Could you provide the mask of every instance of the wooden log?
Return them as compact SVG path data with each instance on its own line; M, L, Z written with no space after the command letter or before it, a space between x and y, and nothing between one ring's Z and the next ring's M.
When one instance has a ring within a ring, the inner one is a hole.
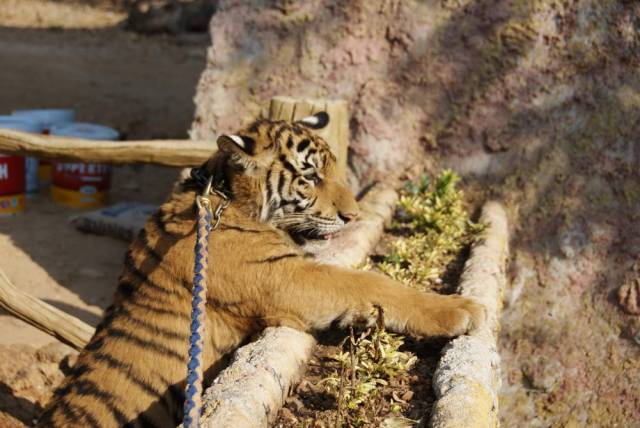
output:
M277 96L271 99L268 113L269 119L278 120L295 121L318 112L323 111L328 112L330 119L328 126L316 132L327 141L337 159L338 172L341 179L346 179L349 131L348 107L346 100L321 100L299 99L283 96Z
M0 153L36 157L46 159L77 162L92 162L122 164L133 163L151 163L168 166L186 167L198 165L207 160L217 149L215 141L175 140L119 141L105 141L53 136L47 136L0 128ZM347 102L343 100L299 100L281 96L272 98L269 109L269 119L294 121L323 110L330 114L330 123L326 128L317 131L329 144L338 161L338 171L342 179L346 177L349 126Z
M80 320L16 288L0 269L0 307L12 315L21 319L31 325L55 337L62 342L78 350L82 349L94 334L94 328Z
M102 141L63 137L41 135L0 128L0 153L30 156L47 159L82 162L114 163L118 164L135 163L152 163L161 165L182 167L199 165L206 161L217 149L217 144L213 141L172 140L126 141Z
M503 207L497 202L487 202L483 208L480 221L488 225L481 238L474 246L469 259L466 263L458 291L462 295L473 298L484 305L487 310L487 322L473 334L459 337L446 346L434 374L433 386L437 399L433 409L431 424L432 428L495 428L499 426L498 411L498 394L500 387L500 358L497 349L497 336L500 326L499 322L502 305L502 298L507 281L506 276L506 260L508 256L508 231L506 214Z
M289 328L280 327L266 329L259 339L236 352L229 367L223 371L206 391L203 398L203 416L201 420L201 428L252 427L267 427L284 403L290 389L301 375L316 342L311 335ZM361 202L361 214L358 221L351 223L329 242L305 248L311 250L321 262L350 267L361 263L372 250L383 234L385 223L389 222L393 214L398 196L393 189L377 186L368 193Z

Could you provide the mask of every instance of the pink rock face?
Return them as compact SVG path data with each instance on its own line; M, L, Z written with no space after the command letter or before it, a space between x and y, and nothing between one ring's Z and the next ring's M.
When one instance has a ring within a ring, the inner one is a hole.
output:
M222 1L211 23L212 42L208 66L201 79L196 98L197 110L191 136L198 138L210 138L219 132L228 132L242 126L261 113L271 97L277 95L316 98L342 98L348 100L351 111L351 138L352 168L362 185L391 171L399 171L419 150L419 138L425 131L430 115L416 101L416 97L428 99L423 82L407 85L405 73L410 73L425 52L424 46L433 27L433 14L426 13L426 6L417 3L389 2L383 5L378 2L356 1L316 1L299 2L266 2Z
M618 302L629 314L640 315L640 257L634 264L632 268L625 276L624 282L618 290Z
M640 79L640 3L623 0L557 0L293 1L237 1L223 1L211 24L212 46L196 97L197 113L192 136L204 138L237 128L259 114L273 95L347 99L351 112L350 165L361 186L402 169L409 162L434 158L465 176L483 178L468 194L479 200L494 197L503 200L511 215L515 276L502 322L500 350L505 376L500 410L503 426L636 426L640 416L636 385L640 374L640 318L632 314L639 304L637 283L623 277L640 253L640 169Z

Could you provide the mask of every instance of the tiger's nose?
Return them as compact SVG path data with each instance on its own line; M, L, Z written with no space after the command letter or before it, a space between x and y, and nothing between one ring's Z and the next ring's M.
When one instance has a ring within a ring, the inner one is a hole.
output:
M357 218L358 214L357 212L339 212L338 214L339 218L345 222L346 223L348 223Z

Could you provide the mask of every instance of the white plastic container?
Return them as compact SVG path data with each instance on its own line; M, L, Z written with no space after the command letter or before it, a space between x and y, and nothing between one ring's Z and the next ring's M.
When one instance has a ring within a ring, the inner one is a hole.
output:
M111 166L107 164L58 162L53 162L51 195L54 201L69 206L79 208L92 208L106 205L111 178ZM106 140L115 141L119 139L119 133L114 129L104 126L86 123L73 123L69 124L55 125L51 128L51 135L96 140Z
M75 121L75 111L71 109L30 109L26 110L14 110L11 115L22 119L39 123L43 126L43 133L48 134L51 127L57 124L70 123Z
M75 121L75 111L71 109L29 109L27 110L16 110L12 112L12 116L28 121L40 124L42 128L41 133L49 135L51 127L57 124L71 123ZM39 182L41 186L45 187L49 185L51 181L51 163L45 160L39 161L38 172Z

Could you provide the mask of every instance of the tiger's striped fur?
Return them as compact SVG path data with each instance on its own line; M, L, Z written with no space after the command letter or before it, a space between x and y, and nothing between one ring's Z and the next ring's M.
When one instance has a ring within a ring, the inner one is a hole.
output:
M267 325L285 325L307 331L327 328L334 323L342 325L369 319L375 306L383 307L388 328L419 337L436 336L452 337L466 332L482 323L485 314L482 307L463 297L421 293L403 286L382 275L318 264L302 252L291 237L300 234L317 237L333 233L357 215L357 204L352 194L336 177L335 159L327 144L311 130L327 123L328 116L323 113L297 123L259 120L235 136L223 136L218 139L219 150L202 168L214 177L216 183L224 183L232 201L223 214L221 226L210 235L209 285L204 356L205 377L209 382L224 364L227 355ZM198 189L193 180L186 180L148 222L128 251L113 304L108 308L91 341L81 353L75 366L57 391L39 422L41 427L170 427L181 422L188 344L192 272L194 260L195 226L194 202ZM218 203L216 196L212 196L213 207Z

